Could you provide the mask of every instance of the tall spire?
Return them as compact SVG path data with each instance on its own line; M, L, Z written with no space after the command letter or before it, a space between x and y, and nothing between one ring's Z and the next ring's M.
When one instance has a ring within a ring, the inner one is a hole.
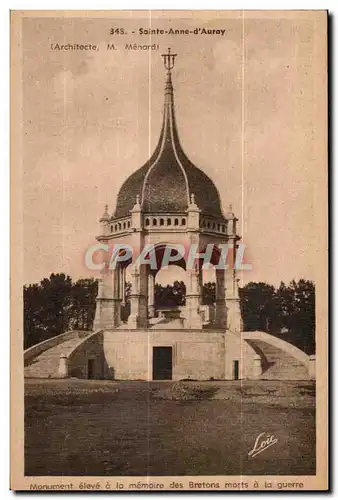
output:
M174 67L175 63L175 59L177 56L177 54L172 54L170 48L168 48L168 53L166 54L162 54L162 56L164 63L164 67L166 68L167 72L167 76L165 88L165 102L166 104L174 102L173 101L173 89L171 75L171 71Z
M204 213L223 217L219 196L217 189L209 177L205 174L192 163L184 152L181 146L175 119L174 98L172 79L172 73L177 55L171 52L170 47L166 53L162 55L165 71L164 108L161 132L155 150L146 163L126 180L119 192L115 214L115 218L129 215L136 207L139 214L140 207L143 212L163 213L173 213L186 211L187 207L200 210ZM134 201L137 195L141 195L135 207ZM190 198L191 193L195 194L195 200Z

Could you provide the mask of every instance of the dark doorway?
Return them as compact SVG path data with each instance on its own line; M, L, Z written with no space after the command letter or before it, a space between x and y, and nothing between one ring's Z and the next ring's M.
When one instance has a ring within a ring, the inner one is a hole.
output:
M153 380L172 380L172 347L153 347Z
M238 380L239 378L239 361L237 360L236 359L233 363L233 370L234 380Z
M88 369L87 371L88 375L88 379L94 379L95 374L94 365L94 359L88 359Z

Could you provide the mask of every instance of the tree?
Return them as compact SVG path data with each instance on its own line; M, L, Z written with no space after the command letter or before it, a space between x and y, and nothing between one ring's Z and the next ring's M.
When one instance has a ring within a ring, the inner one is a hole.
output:
M42 298L41 287L36 284L35 284L24 287L23 301L24 307L24 349L25 349L45 339L46 332L46 328L43 322Z
M278 289L266 283L249 283L240 290L240 302L245 331L261 330L271 333L291 343L308 354L313 354L315 351L315 287L313 282L301 278L297 283L294 279L287 285L282 281Z
M68 329L69 319L69 312L71 305L71 297L72 281L70 277L62 273L58 274L52 273L50 277L42 280L40 284L41 292L41 308L40 315L44 326L48 332L48 337L51 337L60 333L64 333Z
M132 290L132 286L131 282L125 282L125 304L121 306L121 319L124 323L125 322L127 321L130 314L131 307L130 304L130 295Z
M174 281L173 285L169 285L163 286L157 283L155 285L155 305L157 308L166 307L179 307L185 305L186 288L183 281Z
M72 329L84 329L89 330L92 328L96 306L95 302L98 286L96 281L92 279L81 279L73 284L71 278L62 273L57 274L52 273L49 278L45 278L38 284L31 285L23 287L24 309L24 348L27 348L37 343Z
M256 283L252 281L239 290L240 296L240 303L245 332L246 331L262 330L261 331L271 332L275 323L276 309L276 303L275 290L273 286L262 282Z
M80 279L72 286L71 295L71 306L69 312L69 328L73 329L92 330L96 306L96 298L98 290L98 281L91 278L92 279Z
M202 296L203 304L211 305L215 303L216 299L216 283L214 282L208 282L204 284L203 285Z
M284 338L306 352L307 354L311 354L315 352L315 284L311 281L302 279L297 282L293 279L287 287L282 281L277 292L278 306L278 310L280 322L280 330L283 330L283 338Z

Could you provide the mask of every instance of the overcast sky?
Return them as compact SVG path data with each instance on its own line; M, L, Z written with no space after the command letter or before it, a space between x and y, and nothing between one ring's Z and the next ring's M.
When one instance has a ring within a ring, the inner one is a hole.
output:
M62 19L30 18L23 20L22 43L23 71L23 107L24 243L24 280L26 284L38 281L52 272L65 272L74 279L90 275L83 265L84 252L99 232L98 221L107 202L111 213L115 206L117 191L125 179L149 158L158 140L162 119L165 72L160 54L170 46L178 55L173 73L177 122L182 146L189 158L213 180L219 190L224 211L231 202L240 221L239 231L247 248L247 258L253 270L242 275L243 283L253 280L276 284L296 278L315 279L316 259L320 258L315 243L319 228L315 215L318 194L316 190L321 168L315 153L316 135L316 57L313 18L259 19L223 16L215 11L211 23L195 16L169 19L127 14L125 19ZM130 33L140 27L149 28L149 22L153 28L176 29L202 27L227 30L224 35L167 35L148 37ZM99 45L99 51L51 51L51 43L90 43ZM126 51L125 43L159 43L160 51ZM123 27L129 34L112 36L108 33L111 27ZM116 43L117 51L106 51L106 43Z

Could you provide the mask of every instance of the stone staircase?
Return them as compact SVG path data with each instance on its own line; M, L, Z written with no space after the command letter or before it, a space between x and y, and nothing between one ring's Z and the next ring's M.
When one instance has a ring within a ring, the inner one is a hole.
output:
M308 380L309 376L308 371L306 366L292 356L280 349L279 349L272 345L258 340L246 340L254 349L256 349L265 355L266 361L263 365L263 373L259 378L263 380Z
M53 378L58 377L58 373L60 357L61 354L67 355L77 344L79 342L80 338L77 332L74 332L74 336L67 340L53 347L48 348L32 359L28 362L24 369L24 374L25 378Z

